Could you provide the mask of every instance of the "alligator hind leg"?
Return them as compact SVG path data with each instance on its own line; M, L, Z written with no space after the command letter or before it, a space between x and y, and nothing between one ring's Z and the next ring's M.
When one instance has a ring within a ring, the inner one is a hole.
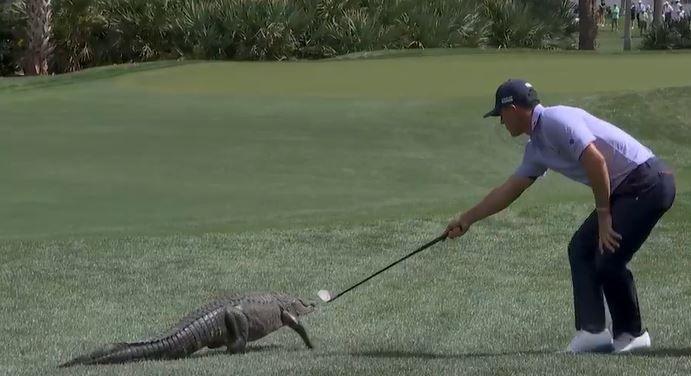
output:
M235 308L227 308L224 315L224 319L226 327L227 351L232 354L241 353L245 351L247 343L249 327L248 320L243 312Z
M281 318L284 325L286 325L298 333L306 345L309 349L313 349L311 342L308 337L306 330L298 320L298 319L291 314L285 311L281 312Z

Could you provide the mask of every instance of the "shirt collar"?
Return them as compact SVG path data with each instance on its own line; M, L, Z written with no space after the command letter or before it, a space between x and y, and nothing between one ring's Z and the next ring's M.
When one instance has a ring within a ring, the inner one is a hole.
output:
M541 104L537 104L533 109L531 124L531 131L534 130L538 123L545 109Z

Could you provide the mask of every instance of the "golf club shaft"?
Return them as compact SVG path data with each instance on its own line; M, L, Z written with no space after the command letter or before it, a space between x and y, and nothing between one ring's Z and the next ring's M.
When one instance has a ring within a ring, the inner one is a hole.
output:
M446 239L447 234L443 234L414 251L380 270L365 279L345 290L338 294L328 301L330 303L346 293L352 290L376 276L397 264L414 255L424 250L437 243Z

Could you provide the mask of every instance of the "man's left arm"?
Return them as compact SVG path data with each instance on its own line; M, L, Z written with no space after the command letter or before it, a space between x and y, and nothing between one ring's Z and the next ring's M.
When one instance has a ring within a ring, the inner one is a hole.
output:
M596 204L599 232L599 240L598 245L602 253L605 249L614 252L619 246L619 242L622 236L615 232L612 226L612 217L610 209L610 180L606 161L594 143L590 143L583 151L579 160L586 172L592 189Z
M606 161L600 152L592 142L585 148L580 157L580 162L587 174L594 195L597 211L605 210L609 210L610 206L609 198L611 189L610 184L610 180Z
M613 230L612 223L612 215L610 209L610 179L605 158L597 148L594 142L596 138L581 119L576 118L562 119L556 119L556 124L552 128L550 136L558 148L567 154L571 159L580 163L585 170L595 199L599 231L599 248L602 253L606 250L613 252L619 247L620 235Z

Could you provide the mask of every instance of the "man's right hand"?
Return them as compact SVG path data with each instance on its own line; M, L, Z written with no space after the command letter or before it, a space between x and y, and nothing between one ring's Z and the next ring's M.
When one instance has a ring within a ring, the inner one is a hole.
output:
M453 220L448 224L446 229L444 233L448 238L453 239L461 236L465 234L468 230L471 224L470 221L466 220L463 216L459 216L459 217Z

